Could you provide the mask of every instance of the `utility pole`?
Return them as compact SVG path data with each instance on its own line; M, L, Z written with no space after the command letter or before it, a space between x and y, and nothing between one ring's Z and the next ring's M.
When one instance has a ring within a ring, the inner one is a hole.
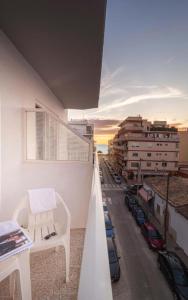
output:
M167 176L167 180L166 195L166 204L165 208L164 221L164 239L165 243L167 242L167 238L168 224L168 208L169 200L168 202L169 198L169 190L170 176L170 172L168 172Z

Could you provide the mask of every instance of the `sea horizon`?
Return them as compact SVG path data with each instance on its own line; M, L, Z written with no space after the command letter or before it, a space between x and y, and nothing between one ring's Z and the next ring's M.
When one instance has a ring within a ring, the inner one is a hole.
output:
M96 150L98 151L102 151L103 154L108 154L108 145L106 144L96 144Z

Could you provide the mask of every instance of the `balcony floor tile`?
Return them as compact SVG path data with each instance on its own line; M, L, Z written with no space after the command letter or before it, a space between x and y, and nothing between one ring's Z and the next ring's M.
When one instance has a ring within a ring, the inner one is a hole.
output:
M70 282L66 284L65 281L65 258L64 247L60 248L58 252L55 252L55 249L51 249L31 254L31 258L30 262L31 266L31 273L32 295L32 300L76 300L78 291L80 272L81 262L84 243L85 229L75 229L71 231L71 239L70 268ZM12 300L9 293L8 284L8 278L0 283L0 300ZM15 295L14 300L21 300L19 280L18 272L16 272Z

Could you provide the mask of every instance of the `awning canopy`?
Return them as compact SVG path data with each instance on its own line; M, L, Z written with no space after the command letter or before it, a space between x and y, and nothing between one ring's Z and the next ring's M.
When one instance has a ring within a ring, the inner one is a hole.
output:
M147 191L143 188L141 188L138 193L145 202L147 202L152 199L152 195L151 195L150 191Z

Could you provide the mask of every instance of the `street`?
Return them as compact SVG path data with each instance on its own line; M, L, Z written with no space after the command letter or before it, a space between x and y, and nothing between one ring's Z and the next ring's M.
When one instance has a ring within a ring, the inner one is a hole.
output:
M115 230L116 234L116 242L119 254L121 257L120 261L121 275L119 282L112 284L114 300L119 300L170 300L174 298L163 275L158 268L157 263L157 254L150 250L143 237L131 214L128 210L124 203L124 196L123 187L116 185L113 181L113 179L109 173L107 168L103 160L101 160L101 167L103 172L104 182L102 186L103 193L103 197L106 201ZM125 182L121 185L125 186Z

